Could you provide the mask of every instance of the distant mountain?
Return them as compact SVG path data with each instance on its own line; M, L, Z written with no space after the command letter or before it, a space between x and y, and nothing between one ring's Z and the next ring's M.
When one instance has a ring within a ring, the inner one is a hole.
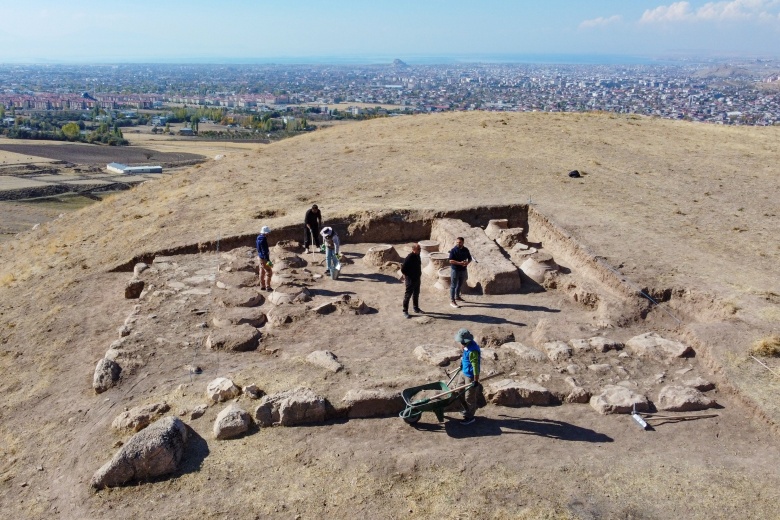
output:
M402 69L408 68L410 66L407 64L403 61L399 59L394 59L392 63L392 67Z

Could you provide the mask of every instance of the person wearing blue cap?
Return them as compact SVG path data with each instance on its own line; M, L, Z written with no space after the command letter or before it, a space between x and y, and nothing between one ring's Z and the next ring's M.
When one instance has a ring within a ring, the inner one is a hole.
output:
M471 385L460 395L459 400L464 409L462 425L471 425L475 420L474 415L477 408L477 389L476 387L479 382L481 356L481 352L480 348L474 340L472 333L467 329L463 328L458 331L455 336L455 341L459 343L463 351L461 359L461 380L458 386Z

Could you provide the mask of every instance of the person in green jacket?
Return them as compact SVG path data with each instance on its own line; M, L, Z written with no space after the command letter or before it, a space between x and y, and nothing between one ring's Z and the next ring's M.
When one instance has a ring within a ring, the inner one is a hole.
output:
M472 424L475 420L474 415L477 408L477 390L476 385L479 381L481 362L481 352L480 348L474 340L472 333L467 329L463 328L456 333L455 338L463 350L461 361L461 374L459 386L472 384L459 398L460 402L464 409L463 416L461 424L466 425Z

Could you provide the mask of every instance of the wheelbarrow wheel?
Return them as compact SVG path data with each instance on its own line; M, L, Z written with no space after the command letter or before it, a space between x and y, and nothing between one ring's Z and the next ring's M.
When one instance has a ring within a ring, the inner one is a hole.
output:
M420 419L422 414L420 411L420 413L406 417L403 418L406 423L411 425L417 423Z

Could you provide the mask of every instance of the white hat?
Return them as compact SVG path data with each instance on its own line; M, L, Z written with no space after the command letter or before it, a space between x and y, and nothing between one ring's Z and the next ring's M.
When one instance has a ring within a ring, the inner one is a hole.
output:
M324 236L328 236L332 234L333 232L332 228L325 226L321 231L321 235Z
M260 234L267 234L271 232L271 229L267 226L263 226L261 229Z

